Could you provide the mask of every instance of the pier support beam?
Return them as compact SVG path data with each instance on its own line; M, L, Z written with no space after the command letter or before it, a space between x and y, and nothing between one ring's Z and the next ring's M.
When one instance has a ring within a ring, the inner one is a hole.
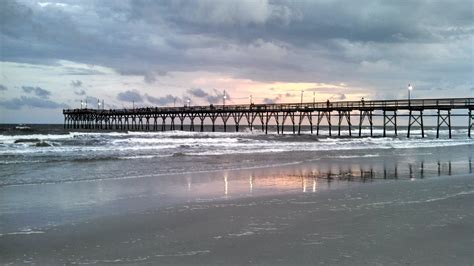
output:
M414 124L418 124L421 128L422 139L424 136L423 115L423 109L410 109L409 112L409 119L407 135L408 139L410 137L411 129ZM419 112L419 114L414 114L414 112Z
M261 124L261 128L262 132L263 132L265 128L264 113L262 112L258 112L258 116L260 120Z
M284 133L284 129L286 118L288 117L288 113L284 113L282 116L281 131L282 136Z
M370 128L370 136L373 137L373 110L360 110L360 114L359 131L359 137L361 137L362 133L362 128L365 117L368 120Z
M215 132L215 122L218 116L218 114L216 113L210 113L209 116L211 120L212 124L212 132Z
M240 122L243 116L243 113L234 113L230 114L232 115L235 125L235 128L236 132L239 132L239 128Z
M149 119L150 121L150 117L148 114L146 117L145 115L146 123L145 127L148 132L150 129L150 124Z
M317 128L317 136L319 136L319 131L320 125L324 117L325 118L326 118L328 124L329 136L331 136L332 135L331 130L332 125L331 122L331 111L318 111Z
M166 131L166 120L167 116L165 115L160 117L162 118L162 122L161 131Z
M253 131L253 124L256 118L257 114L258 113L248 112L246 113L245 114L245 115L250 131Z
M301 133L301 126L303 121L306 116L308 120L310 125L311 134L313 134L312 117L312 112L308 111L304 111L306 112L300 112L298 128L298 135L302 134Z
M352 136L351 129L351 122L350 118L351 114L349 113L352 111L348 110L338 110L339 121L338 122L338 136L342 135L341 134L341 126L344 119L344 118L346 119L349 130L349 136Z
M468 137L471 138L471 131L474 127L474 109L469 109L469 112L468 117L469 121L468 126L469 124L468 131Z
M175 130L175 118L176 118L175 114L170 114L169 116L171 120L170 126L170 130L173 131Z
M179 113L177 114L180 121L180 130L183 131L184 129L184 120L186 117L186 115L181 113Z
M387 127L389 124L393 125L394 129L395 136L397 136L397 111L395 110L385 110L384 108L383 113L383 118L384 116L383 125L383 137L386 137L386 133ZM387 112L393 112L393 114L387 114Z
M204 121L207 115L206 113L199 113L198 116L200 120L200 131L203 132L204 132Z
M274 117L276 125L277 125L277 133L279 130L279 113L277 112L268 112L266 113L265 128L265 134L268 134L268 126L270 119L271 121L272 116Z
M192 113L190 115L189 113L190 123L190 129L188 130L192 131L195 131L194 122L194 120L196 116L196 114Z
M143 132L144 128L144 121L143 120L144 116L142 115L140 115L139 118L140 130L142 130Z
M449 136L450 140L452 138L451 131L451 109L438 109L437 116L437 131L436 138L439 138L439 135L440 127L444 124L448 127L449 131ZM443 111L448 113L442 113Z
M224 132L227 132L227 122L230 117L230 114L228 113L221 113L220 115L223 122L224 130Z
M158 117L155 113L155 115L153 115L153 131L157 131L158 129ZM128 117L127 119L127 129L128 127Z
M281 133L284 134L284 124L287 118L288 117L289 117L292 123L293 133L294 134L296 133L295 122L295 112L293 111L289 111L291 112L285 112L283 115L282 124Z

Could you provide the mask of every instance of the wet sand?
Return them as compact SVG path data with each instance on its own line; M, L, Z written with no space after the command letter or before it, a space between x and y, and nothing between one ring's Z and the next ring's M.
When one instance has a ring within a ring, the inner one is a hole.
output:
M296 264L381 265L473 265L474 258L474 174L410 180L394 180L322 190L317 193L295 193L189 202L155 208L148 211L107 216L71 224L66 224L44 230L4 235L0 237L0 263L77 264L202 264L246 264L285 265Z

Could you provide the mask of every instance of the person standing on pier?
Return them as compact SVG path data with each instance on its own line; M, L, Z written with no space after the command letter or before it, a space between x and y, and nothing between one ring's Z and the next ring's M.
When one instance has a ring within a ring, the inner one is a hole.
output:
M327 108L331 107L330 106L330 102L328 98L326 104L327 104Z

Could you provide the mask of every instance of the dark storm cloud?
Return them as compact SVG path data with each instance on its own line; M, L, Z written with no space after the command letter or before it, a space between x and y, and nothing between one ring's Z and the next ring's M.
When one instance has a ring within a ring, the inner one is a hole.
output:
M67 104L59 103L46 99L39 98L37 97L33 97L21 96L21 97L8 100L4 101L0 101L0 106L2 106L7 109L17 110L23 107L27 107L44 108L49 109L64 108L68 108Z
M143 102L143 99L139 92L135 90L129 90L122 92L117 95L117 99L121 101L128 102Z
M0 91L5 91L9 89L5 86L1 84L0 85Z
M43 98L49 98L49 97L51 94L51 92L47 90L41 88L41 87L23 86L22 85L22 90L27 93L33 93L37 96Z
M390 84L403 80L423 81L434 88L440 81L439 76L447 76L446 85L457 86L469 82L465 90L472 86L472 38L474 34L472 2L468 0L450 1L413 1L407 2L366 0L358 1L208 1L153 1L149 0L89 2L71 0L59 3L5 0L1 2L0 17L3 51L0 58L4 61L27 62L50 64L59 58L94 65L108 66L125 75L134 74L143 75L145 83L155 83L157 74L175 71L206 71L224 73L232 76L256 80L269 81L347 82L386 89L392 89ZM65 74L78 75L92 75L103 74L99 70L65 69Z

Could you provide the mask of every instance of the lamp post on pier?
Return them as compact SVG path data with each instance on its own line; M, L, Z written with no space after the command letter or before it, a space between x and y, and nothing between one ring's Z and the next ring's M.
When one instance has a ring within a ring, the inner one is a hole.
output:
M190 107L190 103L191 101L189 97L187 100L187 106Z
M101 108L101 103L99 99L97 99L97 107L99 111Z
M252 99L252 95L249 96L250 101L250 105L252 105L253 101Z
M408 84L408 97L409 107L411 104L411 92L413 89L412 85L410 84Z
M302 90L301 93L301 106L303 103L303 96L304 90Z
M223 100L223 106L225 107L226 98L227 98L226 92L224 89Z

